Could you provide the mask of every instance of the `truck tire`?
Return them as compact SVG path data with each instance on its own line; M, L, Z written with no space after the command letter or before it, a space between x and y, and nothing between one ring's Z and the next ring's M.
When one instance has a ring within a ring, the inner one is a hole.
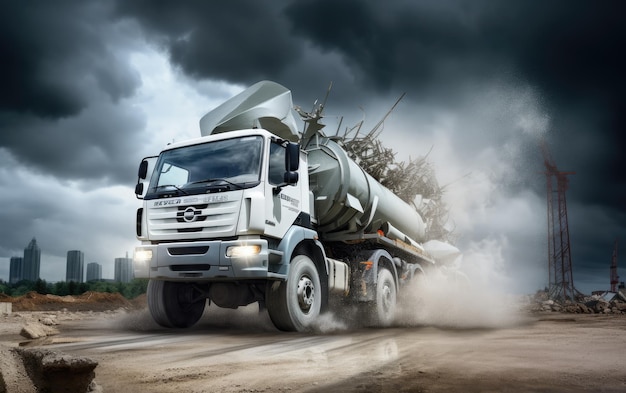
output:
M390 326L394 320L395 316L397 297L397 290L395 281L393 275L389 269L381 268L378 273L377 284L375 299L375 303L372 311L373 325L385 327Z
M149 310L154 320L161 326L171 328L187 328L193 326L201 317L205 308L206 300L203 296L201 299L194 298L195 291L192 284L187 283L171 282L159 280L150 280L147 289L147 297Z
M303 331L310 330L313 324L318 318L320 314L323 294L318 272L314 262L306 255L297 255L292 260L287 281L279 281L269 282L266 291L266 304L270 318L277 328L284 331Z

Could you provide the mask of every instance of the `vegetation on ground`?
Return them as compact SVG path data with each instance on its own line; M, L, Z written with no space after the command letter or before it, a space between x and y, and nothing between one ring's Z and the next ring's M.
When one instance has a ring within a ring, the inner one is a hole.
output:
M33 291L43 295L49 294L61 296L74 295L79 295L89 291L95 292L114 293L119 293L127 299L133 299L147 291L148 279L135 279L127 283L107 281L98 281L84 282L80 283L72 281L67 282L63 281L52 283L45 282L46 280L39 279L36 281L20 281L14 284L10 284L0 280L0 293L14 297L22 296L29 292Z

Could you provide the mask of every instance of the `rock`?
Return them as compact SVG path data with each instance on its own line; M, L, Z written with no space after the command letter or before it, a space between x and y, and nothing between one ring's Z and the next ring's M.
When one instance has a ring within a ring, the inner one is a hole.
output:
M94 381L92 381L89 386L87 392L90 393L104 393L103 388Z
M15 393L37 393L38 391L30 379L28 374L24 366L21 356L12 349L8 347L0 346L0 392Z
M591 309L596 313L604 313L608 308L610 311L610 307L608 302L604 300L600 299L596 300L592 300L585 303L585 305Z
M15 349L22 357L26 371L39 392L60 393L81 393L93 391L95 386L93 382L95 375L94 371L98 363L90 358L73 356L40 348L32 349Z
M58 322L54 318L50 316L48 316L40 318L39 322L47 326L53 326L58 325Z
M30 322L22 327L20 334L22 336L29 339L35 339L49 336L59 334L59 331L56 329L38 322Z
M626 310L626 303L620 302L615 302L614 305L615 309L616 308L621 312L625 312Z

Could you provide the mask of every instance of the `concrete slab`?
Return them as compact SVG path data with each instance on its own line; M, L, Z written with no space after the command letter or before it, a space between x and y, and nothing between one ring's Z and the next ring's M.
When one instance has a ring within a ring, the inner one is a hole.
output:
M12 312L12 303L8 302L0 302L0 314L11 314Z

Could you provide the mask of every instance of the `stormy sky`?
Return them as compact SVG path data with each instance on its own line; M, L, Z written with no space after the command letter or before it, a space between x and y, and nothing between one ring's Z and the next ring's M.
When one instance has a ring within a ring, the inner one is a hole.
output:
M0 279L8 280L9 257L19 255L34 236L42 250L41 277L49 282L64 280L66 251L80 248L85 254L85 261L102 263L104 278L113 278L113 259L134 250L134 210L140 206L133 193L137 166L143 156L156 154L166 143L199 136L198 120L204 113L251 84L267 78L291 88L295 104L309 110L316 99L323 99L331 80L333 85L326 107L327 134L336 132L339 116L343 116L342 130L364 119L366 129L375 125L403 92L407 94L384 124L383 143L396 151L398 160L427 155L446 191L451 224L467 257L464 269L496 273L493 284L528 294L547 285L546 195L540 141L546 140L559 169L571 172L567 201L575 286L584 293L609 288L609 269L614 241L626 242L626 166L623 154L626 109L624 104L626 31L622 24L626 6L622 1L376 1L276 1L188 2L88 0L32 1L4 1L0 21L0 205ZM626 269L618 269L624 281Z

